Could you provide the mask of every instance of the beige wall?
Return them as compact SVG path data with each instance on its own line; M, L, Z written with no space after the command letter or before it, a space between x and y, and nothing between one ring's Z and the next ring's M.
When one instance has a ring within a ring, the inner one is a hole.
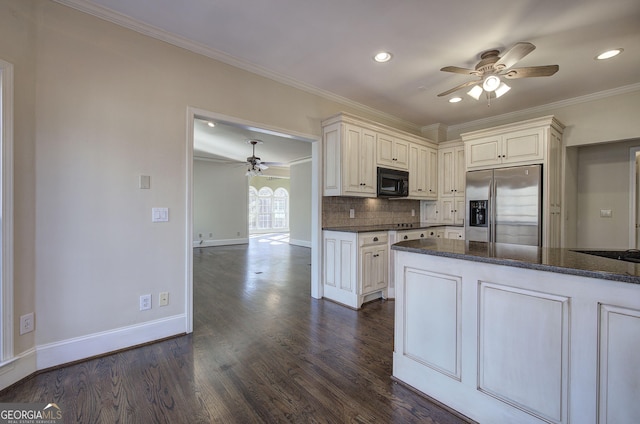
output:
M629 248L630 226L629 212L630 204L630 148L640 146L640 139L633 141L584 146L578 148L577 191L577 237L576 246L586 248L598 248L625 249ZM607 218L600 217L600 209L612 209L612 218Z
M201 241L205 244L209 244L214 241L218 244L231 244L246 241L248 234L247 213L248 187L245 167L235 164L227 165L204 160L193 160L193 239L196 246Z
M320 136L320 120L343 110L373 119L375 116L238 69L120 27L50 1L40 0L0 0L0 58L15 65L15 285L14 320L28 312L36 312L36 332L14 338L16 355L36 346L54 347L66 341L184 314L187 237L186 231L187 107L193 107L301 134ZM140 294L170 291L170 306L140 312L137 307ZM151 207L169 207L170 222L160 224L151 222ZM151 190L138 189L138 175L151 175Z

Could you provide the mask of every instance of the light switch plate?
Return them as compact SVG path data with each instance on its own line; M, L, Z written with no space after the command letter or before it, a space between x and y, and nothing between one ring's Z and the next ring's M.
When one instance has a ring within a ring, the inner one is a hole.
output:
M601 209L600 212L600 217L607 218L611 218L612 216L612 210L610 209Z
M169 220L169 212L168 208L152 208L152 222L168 222Z
M142 189L150 189L150 176L146 175L140 175L139 178L139 188Z

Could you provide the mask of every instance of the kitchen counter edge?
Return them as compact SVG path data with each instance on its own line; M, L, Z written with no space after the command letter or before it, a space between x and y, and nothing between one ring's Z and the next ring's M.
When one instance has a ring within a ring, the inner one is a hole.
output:
M392 245L390 249L401 251L507 266L601 279L637 284L640 284L640 265L576 252L566 248L543 248L501 243L475 242L451 239L420 239L400 242Z

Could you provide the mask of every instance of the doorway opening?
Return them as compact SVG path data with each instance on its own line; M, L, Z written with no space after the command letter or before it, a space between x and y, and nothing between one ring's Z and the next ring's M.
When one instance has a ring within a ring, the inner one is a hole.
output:
M311 145L310 156L297 159L288 159L289 163L305 163L310 170L303 172L309 180L309 189L311 196L310 210L306 212L307 226L311 233L309 246L311 250L311 297L322 298L320 279L321 239L321 194L319 189L321 174L321 142L319 137L248 121L199 109L188 107L187 114L186 194L186 280L185 297L186 333L193 332L193 247L199 244L205 244L198 238L209 236L215 244L219 239L231 241L227 244L249 243L249 188L245 158L251 154L250 145L247 144L257 132L261 138L277 137L281 139L304 144L307 149ZM205 189L220 190L217 199L217 204L225 204L227 210L226 215L206 229L195 228L196 216L201 208L195 206L196 190L201 190L202 184L196 187L196 174L204 163L214 163L218 177ZM219 122L221 126L225 131L251 135L239 141L236 146L228 140L203 153L200 146L212 146L212 141L199 139L200 132L195 130L206 127L215 128ZM239 217L244 217L243 228L226 225ZM276 209L276 213L271 215L272 220L283 221L282 213ZM290 228L291 214L285 216L286 226ZM233 209L228 207L233 197L237 206ZM284 147L288 151L295 151L292 143ZM289 202L293 197L294 187L288 193ZM245 188L223 190L243 184ZM219 236L216 232L227 231L225 235ZM254 154L259 155L267 151L263 149ZM244 205L241 198L244 192Z

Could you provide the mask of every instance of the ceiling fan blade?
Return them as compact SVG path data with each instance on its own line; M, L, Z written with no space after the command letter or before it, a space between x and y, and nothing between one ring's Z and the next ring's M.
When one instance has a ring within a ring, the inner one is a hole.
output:
M556 73L559 69L559 65L547 65L545 66L540 66L520 68L515 68L510 70L502 76L506 78L511 79L519 78L538 77L550 76Z
M463 88L473 85L477 84L481 81L475 80L473 81L469 81L465 83L459 85L453 88L437 95L440 97L448 95Z
M510 68L514 65L520 60L530 53L536 48L533 44L526 42L519 42L510 49L508 51L504 52L500 59L494 64L494 69L498 70L498 71Z
M481 74L477 71L472 69L463 68L454 66L448 66L441 68L441 71L455 73L467 75L479 75Z
M264 164L260 163L258 163L257 162L256 167L262 170L264 170L268 169L268 166Z

